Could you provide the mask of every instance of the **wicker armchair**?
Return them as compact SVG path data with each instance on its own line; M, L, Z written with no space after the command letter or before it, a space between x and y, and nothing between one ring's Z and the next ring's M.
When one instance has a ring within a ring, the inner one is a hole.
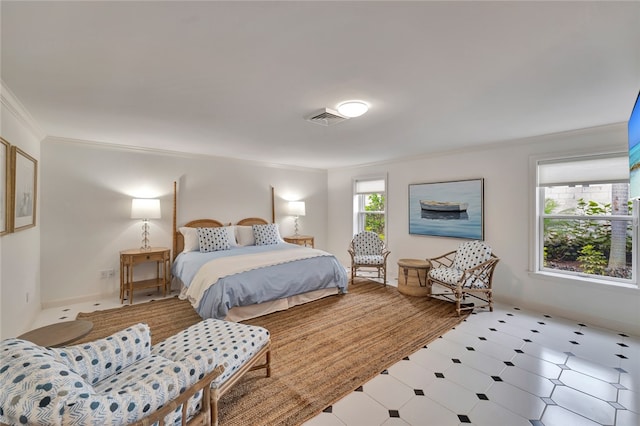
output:
M358 270L362 268L376 268L378 275L378 279L382 276L385 286L387 281L387 270L386 266L387 258L390 253L386 248L384 241L374 232L369 231L365 231L354 235L349 247L348 251L351 257L351 282L355 277Z
M431 288L431 296L442 296L455 302L458 315L464 310L472 310L476 307L489 307L489 311L493 311L492 292L492 280L494 271L499 259L484 242L472 241L461 244L457 250L429 260L433 266L429 273L427 286ZM467 296L471 296L480 301L480 306L473 303L461 303ZM444 287L443 292L437 293L433 292L433 283Z

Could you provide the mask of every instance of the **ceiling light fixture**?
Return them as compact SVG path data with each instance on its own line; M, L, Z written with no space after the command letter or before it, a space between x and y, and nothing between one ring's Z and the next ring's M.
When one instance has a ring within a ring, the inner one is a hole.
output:
M369 105L363 101L355 100L345 101L338 105L338 112L343 115L347 117L352 118L358 117L362 115L368 111Z

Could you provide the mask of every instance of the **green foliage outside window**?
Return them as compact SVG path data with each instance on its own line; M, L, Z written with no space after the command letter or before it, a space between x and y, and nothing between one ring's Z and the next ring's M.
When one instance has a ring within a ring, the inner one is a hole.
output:
M381 239L385 238L384 232L385 228L385 217L384 213L385 209L385 197L381 194L372 194L368 195L366 204L364 208L366 212L377 212L365 214L365 224L364 229L367 231L371 231L377 233Z

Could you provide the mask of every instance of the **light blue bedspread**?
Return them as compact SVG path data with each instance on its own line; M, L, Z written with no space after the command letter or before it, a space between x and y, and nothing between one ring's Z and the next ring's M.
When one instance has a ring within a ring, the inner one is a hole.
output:
M199 305L196 309L202 318L224 319L231 308L238 306L244 306L283 298L319 289L336 288L343 293L347 292L347 275L344 268L333 255L328 255L299 260L243 272L221 278L205 292ZM192 252L179 254L172 267L173 275L179 278L185 286L189 286L199 269L206 263L217 258L278 250L300 249L300 246L286 243L281 243L276 245L235 247L227 250L206 253Z

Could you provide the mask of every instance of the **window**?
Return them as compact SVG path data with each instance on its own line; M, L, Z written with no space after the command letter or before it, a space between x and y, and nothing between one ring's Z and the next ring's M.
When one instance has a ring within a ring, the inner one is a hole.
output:
M376 232L384 241L386 233L386 178L382 177L377 178L359 179L354 182L354 234L363 231L371 231Z
M537 217L536 271L557 273L570 277L580 277L602 281L635 284L638 276L637 244L638 236L638 202L634 207L629 199L628 168L628 158L624 155L608 155L541 161L537 162Z

